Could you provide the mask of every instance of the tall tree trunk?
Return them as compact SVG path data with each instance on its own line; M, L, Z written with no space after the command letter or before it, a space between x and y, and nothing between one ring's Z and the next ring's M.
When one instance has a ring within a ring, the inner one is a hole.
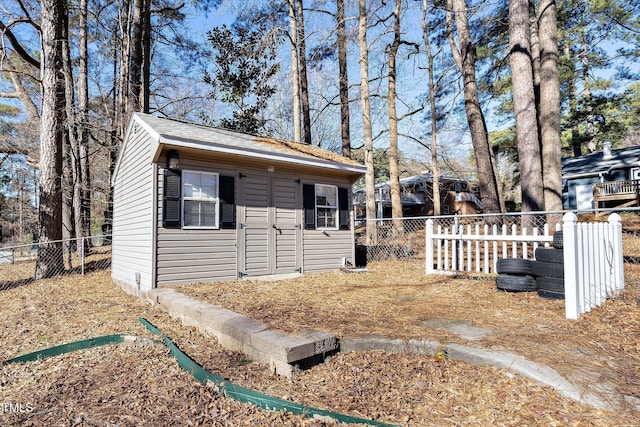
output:
M398 120L396 106L396 80L397 68L396 63L397 55L400 45L400 11L402 0L396 0L393 15L393 33L394 37L392 43L389 47L388 62L389 71L388 78L388 89L387 100L389 123L389 149L388 153L392 214L392 218L402 218L403 215L399 174L398 125ZM402 233L402 221L394 221L394 232L398 234Z
M536 17L535 4L535 0L528 0L529 6L529 19L530 35L531 57L533 76L533 84L537 111L539 111L540 101L540 39L538 22Z
M142 30L142 50L143 54L142 71L141 104L141 112L146 113L150 113L150 83L151 49L151 0L144 0L143 7Z
M512 89L516 123L520 176L520 182L522 194L522 212L542 211L544 206L541 162L536 109L536 102L533 84L533 72L532 68L529 23L529 7L528 0L510 0L509 8L510 63L512 75Z
M91 185L89 155L89 121L88 117L89 111L88 74L88 24L87 19L88 13L87 0L80 0L80 35L79 58L79 73L77 86L78 102L79 146L79 154L80 197L81 203L79 215L79 226L76 230L77 237L89 237L91 234ZM90 242L89 239L84 239L85 249L89 247Z
M304 138L304 142L307 144L312 144L311 122L310 115L310 107L308 87L306 51L306 41L304 21L303 0L296 0L297 4L297 20L299 56L300 86L301 99L302 119Z
M573 156L582 156L582 151L581 140L580 136L579 125L576 119L578 106L575 79L576 70L573 61L569 61L568 65L570 77L567 80L567 95L569 106L569 115L571 118L570 129L571 127L571 145ZM564 55L567 59L571 57L570 45L567 42L564 47Z
M113 48L112 65L112 88L113 96L111 100L111 126L107 142L109 149L109 182L111 182L118 158L119 145L119 141L122 141L122 127L121 122L123 118L121 103L123 99L121 95L122 83L117 79L122 76L123 52L124 43L122 43L119 50ZM113 217L113 187L109 186L106 206L103 213L104 219L102 226L102 231L105 236L105 244L111 244ZM121 29L123 26L122 22L118 22L113 26ZM114 33L118 32L114 27Z
M64 41L63 57L65 82L66 119L66 129L63 156L64 167L63 172L63 236L65 240L78 237L82 237L80 226L81 207L79 154L78 127L76 113L74 80L69 34ZM71 255L76 246L69 241L65 245L65 253L68 258L69 265L71 265Z
M586 38L587 36L585 28L583 26L581 37L581 50L580 55L582 66L582 71L584 108L587 113L587 121L586 125L587 129L587 134L589 138L589 143L593 142L596 133L595 129L591 94L591 83L589 55L589 49Z
M542 167L544 179L544 202L545 210L558 211L562 210L562 184L560 122L560 95L558 71L558 45L556 0L541 0L539 9L540 13L539 24L541 55L540 108L540 118L542 153Z
M462 74L463 79L465 108L477 165L479 187L485 213L499 213L505 210L498 183L497 167L491 151L485 119L481 109L478 94L475 65L475 55L468 23L468 11L464 0L447 0L446 20L448 37L456 64ZM458 37L458 46L455 42L453 32L453 20L452 13L455 17Z
M71 255L75 248L71 239L75 238L75 210L74 202L76 199L74 192L75 188L74 183L75 175L75 169L74 148L68 128L64 135L63 152L63 163L62 188L62 222L63 228L62 233L62 237L65 241L63 245L63 252L70 266L71 266Z
M118 29L121 36L119 66L118 64L119 75L117 79L116 104L115 102L116 114L114 124L116 131L116 140L119 144L124 138L129 118L128 112L129 99L129 83L131 40L131 20L130 18L131 0L122 0L118 25ZM118 151L119 146L113 148Z
M126 119L127 124L132 113L141 111L142 101L142 76L144 60L144 48L143 44L144 36L144 4L146 0L134 0L134 11L132 24L131 41L131 49L129 79L129 89L127 110Z
M300 143L302 139L301 130L301 117L300 94L300 84L299 63L298 54L296 6L294 3L297 0L288 0L289 11L290 29L291 58L293 102L292 104L293 114L293 140Z
M373 139L372 131L369 86L368 63L367 24L367 11L366 0L359 0L359 18L358 33L359 55L360 77L360 91L363 125L364 153L364 160L366 168L365 181L366 207L366 244L369 245L376 243L376 225L374 221L376 217L375 188L375 181Z
M435 68L435 60L431 45L429 38L429 27L426 21L428 5L427 7L427 0L423 0L421 23L426 54L428 62L429 84L430 123L431 125L431 143L430 147L431 151L432 173L432 181L433 215L437 216L441 214L440 176L439 160L437 154L437 117L436 94L437 89L434 76Z
M42 62L41 66L42 88L41 137L39 214L40 230L39 238L40 244L36 263L35 278L39 279L53 276L64 271L64 260L60 241L62 237L62 199L61 184L65 113L65 91L63 69L63 51L68 17L66 0L41 0Z
M349 96L347 57L347 43L346 28L344 10L344 0L336 0L337 12L336 16L337 24L337 44L339 72L339 91L341 110L341 127L342 155L348 158L352 157L351 156L350 127Z

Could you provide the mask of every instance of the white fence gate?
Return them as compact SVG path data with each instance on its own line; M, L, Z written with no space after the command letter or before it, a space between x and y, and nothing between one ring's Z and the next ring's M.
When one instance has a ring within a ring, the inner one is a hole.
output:
M615 213L610 216L608 222L590 223L578 223L576 214L570 212L563 215L563 244L566 318L577 319L581 313L587 312L624 287L622 245L622 226L620 216ZM497 260L503 258L513 258L534 259L535 249L541 245L548 246L554 240L549 225L545 223L540 229L536 227L529 232L526 228L518 229L514 223L510 229L506 226L489 225L461 226L456 222L450 227L439 226L434 230L434 220L428 219L426 223L426 274L432 274L438 272L465 272L494 273ZM560 223L555 228L560 229Z
M622 243L622 228L621 217L616 212L610 215L607 222L583 223L577 223L577 216L570 211L563 216L565 303L566 317L570 319L577 319L582 314L601 304L609 297L620 291L624 288L624 277Z

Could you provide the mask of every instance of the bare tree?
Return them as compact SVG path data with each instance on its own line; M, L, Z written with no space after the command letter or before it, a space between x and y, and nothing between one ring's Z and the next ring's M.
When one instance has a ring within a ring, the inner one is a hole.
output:
M434 76L435 72L435 56L432 49L429 37L430 29L426 21L428 11L427 0L423 0L422 5L422 9L421 24L423 32L423 37L428 64L429 84L430 125L431 129L431 141L430 148L431 152L432 174L433 178L432 182L433 200L434 207L433 212L434 215L440 215L441 211L440 180L440 170L437 152L438 147L437 140L437 116L436 93L437 89Z
M479 101L475 65L475 55L468 22L468 11L464 0L447 0L447 11L446 16L447 34L455 62L462 75L463 83L464 103L477 165L479 187L485 212L489 213L504 212L505 210L498 183L496 164L490 146L485 119ZM458 44L456 44L454 34L454 15L458 39Z
M337 30L337 44L339 72L339 91L341 111L341 127L342 155L349 158L351 157L350 123L349 98L348 88L349 90L347 59L347 42L345 18L345 7L344 0L336 0L337 14L336 12Z
M367 28L367 4L366 0L359 0L359 15L358 34L359 54L360 76L360 93L362 109L364 147L364 162L367 169L365 176L366 210L366 216L367 220L366 229L366 245L374 244L376 239L375 232L375 224L373 220L376 218L374 156L370 101L369 86L368 59Z
M116 36L119 36L119 46L113 51L116 59L116 68L117 76L114 75L114 86L113 90L114 102L114 111L113 126L115 131L114 140L117 145L111 148L117 152L118 148L118 141L123 141L129 117L127 111L129 103L129 66L131 54L131 28L132 24L130 18L131 0L122 0L120 11L118 14L117 29ZM110 168L115 168L115 162Z
M88 0L80 0L79 39L79 62L77 86L78 102L78 111L77 120L79 129L78 138L78 178L75 191L79 194L80 205L76 207L76 236L81 237L88 237L91 233L91 185L89 155L89 116L88 61L89 57L88 48ZM89 239L84 239L85 245L89 245Z
M403 216L398 164L399 160L398 139L398 118L396 106L396 87L397 67L396 63L398 51L401 43L400 22L400 13L402 0L396 0L392 15L393 17L393 40L388 49L388 88L387 101L389 125L389 149L388 153L392 212L392 218L401 218ZM397 234L402 232L402 221L394 221L394 230Z
M299 70L300 88L303 132L304 134L303 141L307 144L312 144L311 122L307 70L306 47L306 41L304 21L304 17L303 0L296 0L296 6L297 30Z
M66 117L63 150L62 203L62 218L63 232L62 236L65 241L65 254L68 258L68 262L71 263L71 257L73 249L70 239L76 237L75 232L75 215L74 208L80 206L79 199L80 195L76 190L75 183L78 182L77 166L78 152L78 145L76 128L75 95L73 68L71 57L71 49L69 36L68 32L66 36L61 42L63 43L63 69L65 92L64 96Z
M144 64L145 42L145 14L150 13L148 6L148 0L134 0L134 11L132 23L131 46L129 69L128 104L127 106L126 123L133 112L142 111L144 91L142 84L142 77Z
M290 37L291 55L292 90L293 100L292 106L293 112L293 140L299 143L302 139L301 132L301 117L299 69L297 28L296 9L295 0L288 0L288 6L290 26L289 37Z

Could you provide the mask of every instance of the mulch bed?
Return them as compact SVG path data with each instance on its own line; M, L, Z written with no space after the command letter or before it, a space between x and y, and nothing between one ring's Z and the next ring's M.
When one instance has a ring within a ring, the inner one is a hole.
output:
M63 343L117 332L153 337L137 320L140 315L148 319L205 368L243 386L306 405L402 425L632 425L636 423L632 410L600 411L557 394L554 390L503 370L466 364L447 359L373 351L335 355L327 362L288 379L272 375L268 368L220 347L214 339L182 325L162 311L128 295L112 284L108 271L35 282L0 292L0 336L2 360ZM576 321L565 320L562 302L539 299L535 294L498 293L492 280L476 277L425 276L419 263L375 263L368 273L355 274L336 272L307 275L294 280L278 282L241 281L180 287L181 292L221 305L285 331L313 328L351 337L372 334L396 338L426 338L448 343L465 341L453 333L425 326L431 318L459 319L495 331L472 345L516 351L531 359L568 372L574 364L604 373L619 386L622 395L638 393L640 317L638 310L640 295L635 281L630 283L625 293ZM22 413L0 407L0 424L7 425L270 425L327 426L327 421L262 410L221 397L182 371L164 346L117 345L91 349L36 362L1 366L0 403L22 404Z

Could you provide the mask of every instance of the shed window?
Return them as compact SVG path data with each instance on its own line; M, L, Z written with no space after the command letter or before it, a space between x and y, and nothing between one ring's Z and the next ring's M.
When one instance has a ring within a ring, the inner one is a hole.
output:
M338 187L331 185L316 184L315 187L316 211L316 223L318 229L337 229L338 205Z
M319 184L303 184L303 201L305 229L336 230L349 230L350 226L349 189L336 187L335 185Z
M183 216L183 228L219 228L219 175L216 173L187 171L183 171L182 176Z

